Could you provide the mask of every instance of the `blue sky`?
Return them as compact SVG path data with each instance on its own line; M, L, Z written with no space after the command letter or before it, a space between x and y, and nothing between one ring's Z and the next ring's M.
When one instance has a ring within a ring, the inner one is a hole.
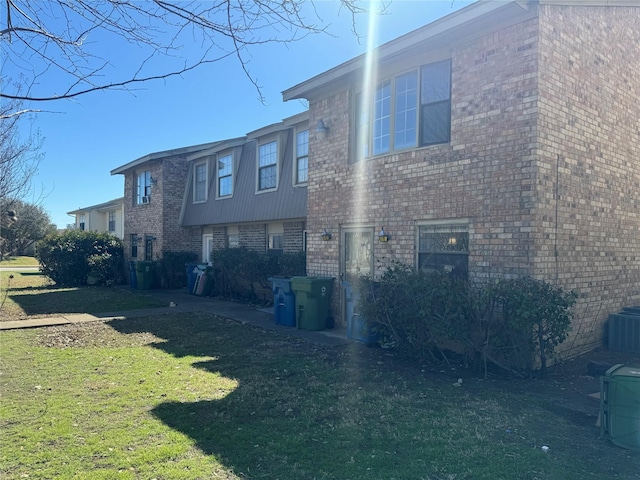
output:
M261 103L254 87L244 74L237 60L232 58L199 68L180 77L146 83L133 92L119 91L105 91L88 94L71 101L60 101L37 105L48 112L38 114L33 127L38 128L45 139L42 150L45 154L33 183L34 197L45 191L43 205L58 228L63 228L73 220L66 212L111 200L123 196L123 175L110 176L111 170L149 153L235 137L303 111L306 105L298 101L283 103L282 91L360 54L366 50L366 39L357 39L351 31L351 19L347 12L338 13L337 2L330 0L316 1L324 11L332 36L318 34L288 45L276 44L256 47L251 50L250 69L262 88L266 103ZM379 17L375 45L384 43L472 3L459 0L392 0L385 16ZM109 44L105 41L106 51L125 64L129 54L126 46ZM367 16L359 18L358 31L364 36L367 32ZM22 135L27 135L30 125L24 122Z

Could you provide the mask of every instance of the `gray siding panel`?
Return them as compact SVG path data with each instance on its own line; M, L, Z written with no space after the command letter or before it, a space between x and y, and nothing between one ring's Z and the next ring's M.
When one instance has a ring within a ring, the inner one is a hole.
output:
M184 226L232 224L238 223L261 222L305 218L307 214L307 187L294 187L292 179L293 174L294 134L293 127L282 132L280 147L284 149L279 172L278 188L275 192L256 193L256 175L257 164L256 155L257 141L250 140L234 152L241 150L235 179L234 192L232 198L216 199L217 170L214 162L210 167L213 171L210 176L211 180L207 203L193 204L192 184L186 190L187 200L183 222ZM238 161L237 154L233 160Z

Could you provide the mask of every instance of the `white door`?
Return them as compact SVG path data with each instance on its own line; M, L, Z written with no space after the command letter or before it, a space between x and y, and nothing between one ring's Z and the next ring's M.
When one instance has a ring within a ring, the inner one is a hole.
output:
M213 234L204 234L202 244L202 263L209 263L210 259L210 255L213 249Z

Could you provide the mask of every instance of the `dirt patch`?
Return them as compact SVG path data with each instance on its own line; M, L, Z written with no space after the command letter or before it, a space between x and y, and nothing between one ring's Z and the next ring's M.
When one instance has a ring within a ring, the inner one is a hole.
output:
M39 330L37 337L37 341L39 345L52 348L74 348L105 347L109 348L118 347L138 346L156 343L163 342L164 340L148 332L125 334L120 333L111 326L102 321L93 322L78 324L71 324L44 328Z

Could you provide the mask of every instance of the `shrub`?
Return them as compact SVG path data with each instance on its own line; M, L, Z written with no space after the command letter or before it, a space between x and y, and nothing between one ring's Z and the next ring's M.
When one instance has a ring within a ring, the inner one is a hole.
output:
M68 286L81 286L90 283L94 284L121 283L124 277L123 266L123 245L120 239L107 233L101 233L71 230L60 234L49 235L38 243L36 257L39 262L42 273L59 285Z
M196 253L188 251L173 251L163 250L162 257L159 262L159 269L161 276L161 284L169 288L181 288L187 286L187 281L186 264L198 262L199 257Z
M437 273L424 273L402 264L394 264L385 271L378 281L363 276L359 281L362 293L359 305L362 316L381 333L385 343L406 355L419 359L443 357L446 361L445 350L452 349L464 355L467 360L479 360L486 376L489 363L521 376L530 375L538 366L542 375L556 347L566 339L571 323L573 306L576 299L575 293L567 292L546 282L527 277L474 286L446 275Z
M245 248L227 248L213 251L211 255L211 261L213 268L214 281L213 294L229 298L245 299L267 303L272 302L271 285L268 279L273 276L287 276L306 275L306 261L304 252L288 254L259 253Z

